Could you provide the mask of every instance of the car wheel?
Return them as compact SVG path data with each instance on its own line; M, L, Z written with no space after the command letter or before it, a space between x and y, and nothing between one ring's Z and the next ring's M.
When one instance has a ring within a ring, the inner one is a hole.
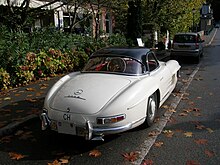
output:
M145 123L147 127L151 126L154 122L154 120L156 116L158 107L157 104L157 97L156 93L152 94L148 99L147 109L147 113L145 121Z
M200 61L200 56L199 54L196 58L195 56L195 62L197 65Z

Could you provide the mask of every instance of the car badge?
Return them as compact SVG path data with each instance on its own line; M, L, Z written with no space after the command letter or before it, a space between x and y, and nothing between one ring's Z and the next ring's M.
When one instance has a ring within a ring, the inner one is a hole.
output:
M70 108L68 106L67 111L68 112L70 112Z
M81 89L79 89L73 93L76 95L79 95L83 93L83 90Z

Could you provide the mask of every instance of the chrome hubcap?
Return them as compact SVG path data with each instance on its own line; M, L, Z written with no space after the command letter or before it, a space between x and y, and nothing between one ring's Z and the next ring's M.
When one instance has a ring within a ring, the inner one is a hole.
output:
M154 99L150 98L149 102L149 106L148 115L151 120L153 120L156 112L156 103Z

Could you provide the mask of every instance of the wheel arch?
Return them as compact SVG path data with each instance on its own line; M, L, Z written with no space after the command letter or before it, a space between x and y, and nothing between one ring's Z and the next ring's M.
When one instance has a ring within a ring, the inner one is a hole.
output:
M158 88L155 92L157 100L157 108L159 108L160 102L160 92Z

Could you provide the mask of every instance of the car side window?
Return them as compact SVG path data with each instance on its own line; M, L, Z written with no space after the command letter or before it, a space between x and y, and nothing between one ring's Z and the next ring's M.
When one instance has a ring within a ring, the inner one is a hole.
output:
M149 53L147 56L146 62L148 66L148 68L150 72L156 69L159 65L159 64L156 58L153 53Z

